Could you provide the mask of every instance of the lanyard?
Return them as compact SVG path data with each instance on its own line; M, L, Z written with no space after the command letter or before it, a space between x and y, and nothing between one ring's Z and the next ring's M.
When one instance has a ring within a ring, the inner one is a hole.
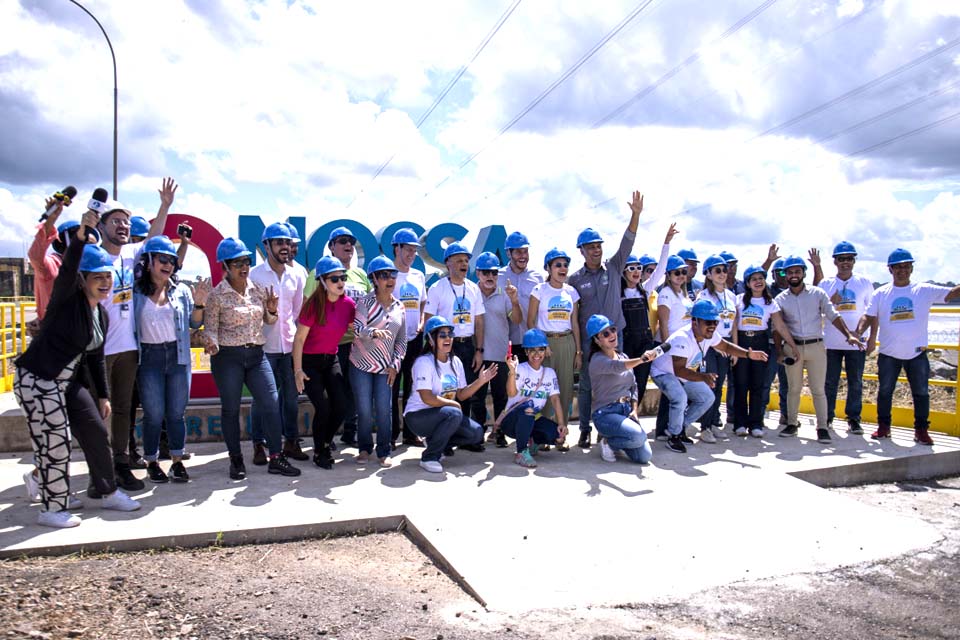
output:
M452 281L448 276L448 283L454 296L455 309L455 313L460 314L464 311L463 303L465 300L466 287L466 283L464 281L463 288L463 292L462 296L458 296L456 291L452 283Z

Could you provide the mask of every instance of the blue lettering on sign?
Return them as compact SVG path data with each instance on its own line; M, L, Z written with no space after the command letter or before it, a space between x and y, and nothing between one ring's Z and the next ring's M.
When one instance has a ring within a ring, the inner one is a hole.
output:
M188 436L202 437L202 433L201 429L202 423L200 416L190 415L185 417L185 423Z
M218 415L209 415L207 418L207 431L208 435L220 437L222 436L221 425L221 417Z

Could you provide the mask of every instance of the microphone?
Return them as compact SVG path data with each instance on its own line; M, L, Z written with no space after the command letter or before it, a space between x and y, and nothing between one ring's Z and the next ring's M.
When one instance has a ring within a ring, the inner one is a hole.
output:
M63 207L69 207L72 202L72 200L77 194L76 188L72 186L66 186L63 190L53 194L52 198L59 203L63 203ZM55 203L43 213L39 220L41 222L45 221L53 212L58 205Z
M93 191L92 197L88 203L88 210L95 212L99 218L100 214L104 212L106 203L109 198L109 195L107 190L103 188L98 188ZM85 226L85 236L89 238L93 231L89 226Z
M653 349L646 352L642 357L644 363L649 362L658 358L671 350L672 346L670 343L665 343L660 345L659 345ZM654 354L648 358L647 354Z

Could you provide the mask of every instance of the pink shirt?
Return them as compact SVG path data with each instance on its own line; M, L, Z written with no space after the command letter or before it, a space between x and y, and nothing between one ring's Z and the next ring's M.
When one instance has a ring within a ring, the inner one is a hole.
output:
M353 322L356 312L356 301L345 295L339 298L334 304L325 299L325 322L322 326L317 323L317 318L314 308L314 304L310 301L305 301L299 316L298 323L311 328L305 340L303 352L307 354L337 354L339 342Z
M28 259L34 271L34 295L36 303L37 318L42 321L51 296L54 282L58 274L63 259L57 253L48 253L48 249L54 240L58 237L56 229L50 229L50 233L46 233L46 224L39 224L35 238L28 251Z

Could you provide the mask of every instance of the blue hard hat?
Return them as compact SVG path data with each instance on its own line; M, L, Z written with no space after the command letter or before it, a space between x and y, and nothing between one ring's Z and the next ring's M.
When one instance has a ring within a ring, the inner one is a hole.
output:
M265 243L269 240L278 239L285 239L292 240L293 238L290 232L290 228L288 224L283 222L275 222L266 227L263 232L261 238L261 242Z
M658 260L647 254L644 254L639 257L638 262L642 267L645 267L658 264ZM629 258L626 264L631 264Z
M346 269L341 261L333 256L322 256L317 262L314 270L316 279L336 271L346 271Z
M509 234L504 245L505 250L509 250L529 247L529 240L524 234L518 231L516 231Z
M469 257L472 257L472 254L466 246L459 242L454 242L447 246L444 252L444 262L454 255L465 254Z
M856 256L857 252L853 244L847 241L841 241L834 247L832 255L835 257L839 255L852 255Z
M678 255L670 255L667 260L666 265L666 270L668 273L676 270L681 269L687 268L687 265L683 258Z
M719 309L710 301L702 298L693 304L690 314L692 318L711 321L715 321L719 320Z
M629 254L626 261L625 260L624 266L635 264L642 264L640 259L634 254Z
M773 263L772 268L773 271L783 270L784 269L784 265L785 259L783 258L779 258Z
M731 252L725 251L720 251L719 254L725 261L727 263L738 262L737 258Z
M704 261L702 271L703 275L705 275L713 268L726 265L726 259L719 255L711 255Z
M419 247L422 246L416 233L412 228L401 228L396 231L392 237L391 244L394 245L411 245Z
M287 226L291 239L294 244L299 244L301 241L301 239L298 231L294 225L288 222L284 223Z
M549 346L547 335L541 329L533 328L528 330L523 334L522 345L524 348L547 347Z
M783 262L782 269L786 270L792 267L802 267L806 271L807 267L806 263L801 257L792 255L786 257Z
M902 248L897 248L888 256L887 265L890 266L897 264L908 263L914 262L914 259L910 251Z
M435 331L443 327L453 329L455 326L442 316L433 316L427 320L424 327L424 331L426 335L430 335Z
M588 320L586 326L587 338L591 339L605 329L613 325L612 321L606 316L599 314L593 314Z
M57 228L58 237L62 242L67 243L66 239L70 232L80 226L79 221L68 221L59 225ZM100 243L100 233L94 228L90 230L95 238L96 243Z
M167 236L159 235L148 239L143 243L142 250L143 253L157 253L164 254L176 257L177 255L176 249L172 241Z
M396 267L392 260L383 255L378 255L371 260L365 265L367 274L369 276L378 271L397 271Z
M476 270L500 270L501 268L500 261L494 252L482 252L477 258L475 265Z
M544 269L548 268L551 262L559 258L566 258L569 263L570 257L567 253L562 250L558 248L554 247L547 252L544 258Z
M676 255L677 255L686 261L700 262L697 256L693 249L680 249Z
M95 273L104 272L109 272L113 270L114 257L101 247L96 245L88 244L84 247L78 271Z
M743 274L743 279L745 283L755 274L759 273L764 275L764 278L766 278L766 272L761 266L751 265L746 268Z
M576 246L579 248L585 244L603 242L601 235L594 229L588 227L578 234Z
M134 215L130 219L130 230L129 235L132 237L144 237L148 235L150 230L150 226L146 219L141 216Z
M218 262L223 262L252 255L252 253L240 239L230 237L223 240L219 243L216 252L216 258Z
M355 242L356 237L353 233L349 228L345 226L341 226L336 228L331 231L328 240L328 245L334 242L338 238L342 236L346 236L352 238Z

